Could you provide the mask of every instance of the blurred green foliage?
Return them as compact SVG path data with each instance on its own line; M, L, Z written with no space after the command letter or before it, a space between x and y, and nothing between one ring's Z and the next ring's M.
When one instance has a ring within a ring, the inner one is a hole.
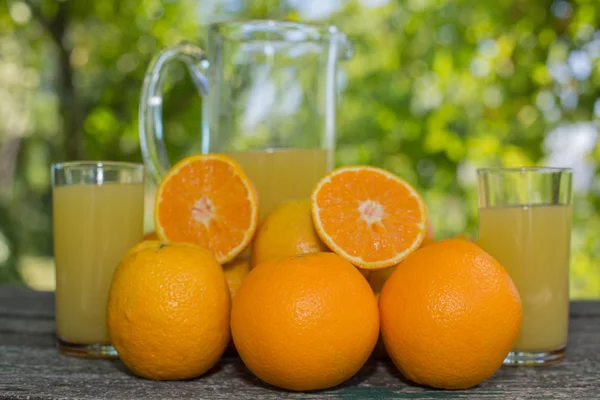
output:
M402 176L422 190L428 204L438 239L462 232L476 232L477 219L476 167L493 165L514 166L550 163L575 167L578 180L575 203L571 291L574 298L600 297L600 217L596 211L600 203L600 181L596 174L600 153L596 135L600 104L597 100L600 76L600 3L594 0L522 0L518 1L416 0L275 1L209 0L114 0L100 1L8 0L0 6L0 281L22 281L23 260L28 256L52 257L49 163L77 159L141 160L137 130L137 109L142 80L150 58L159 48L183 39L201 40L206 22L244 17L331 21L350 36L354 46L354 57L344 64L339 78L345 88L339 102L337 164L365 163L384 167ZM172 68L165 104L165 128L170 156L177 158L200 137L200 101L183 68Z

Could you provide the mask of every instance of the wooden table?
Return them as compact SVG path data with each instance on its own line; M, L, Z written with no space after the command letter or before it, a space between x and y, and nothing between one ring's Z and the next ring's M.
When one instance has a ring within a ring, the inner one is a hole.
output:
M238 358L224 358L213 371L195 380L183 382L154 382L135 377L128 373L120 361L83 359L61 355L54 346L54 297L52 293L32 291L21 287L0 286L0 398L33 399L67 398L88 399L159 399L184 398L225 399L331 398L348 399L398 398L421 399L457 398L490 399L600 399L600 301L572 302L569 344L566 360L551 366L532 368L504 367L491 378L477 387L466 391L439 391L413 385L403 380L389 361L372 360L352 379L336 389L309 393L296 393L277 390L260 382L249 373Z

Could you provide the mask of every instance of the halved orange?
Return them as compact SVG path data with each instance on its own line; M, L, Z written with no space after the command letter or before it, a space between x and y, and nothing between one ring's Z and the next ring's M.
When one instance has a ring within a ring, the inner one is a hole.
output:
M256 191L252 183L240 166L230 157L219 154L198 154L183 159L171 168L158 187L154 214L156 231L159 238L167 242L191 242L210 249L219 263L223 264L233 259L248 246L256 230L258 221L258 203Z
M417 191L408 183L394 174L379 168L367 166L351 166L335 169L320 180L311 195L311 204L313 219L317 232L325 244L333 251L360 268L369 269L382 269L397 264L420 246L426 235L428 215L425 203Z

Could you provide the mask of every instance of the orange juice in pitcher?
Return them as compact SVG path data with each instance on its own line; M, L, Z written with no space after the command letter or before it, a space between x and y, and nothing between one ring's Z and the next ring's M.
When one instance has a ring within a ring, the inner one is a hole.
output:
M336 76L339 62L350 56L349 41L335 26L279 21L251 20L226 22L209 25L204 50L190 42L170 46L157 54L148 69L141 96L139 128L142 153L151 177L158 183L171 165L167 157L161 119L162 99L162 76L170 62L183 59L190 70L193 82L203 97L202 108L202 131L197 144L190 147L188 153L223 153L232 156L243 168L255 185L258 193L261 218L281 202L308 198L317 180L332 168L335 142L336 105L338 92Z
M260 215L261 219L277 206L285 202L309 198L311 193L319 179L330 170L328 149L291 149L287 150L255 151L249 151L226 153L240 164L254 184L258 194Z

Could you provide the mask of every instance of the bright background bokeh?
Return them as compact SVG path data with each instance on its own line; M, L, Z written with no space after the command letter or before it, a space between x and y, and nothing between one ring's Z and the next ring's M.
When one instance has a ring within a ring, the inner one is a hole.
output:
M104 1L54 0L2 0L0 7L0 282L21 282L38 289L53 290L51 198L49 166L52 162L79 159L141 160L137 130L137 109L142 80L151 55L165 45L184 39L201 41L206 23L242 18L272 18L335 23L353 41L354 57L343 64L338 77L342 91L338 111L338 140L336 158L338 165L363 163L381 166L400 175L418 187L426 198L438 239L462 232L477 232L476 168L482 166L517 166L541 164L574 168L575 196L571 275L572 298L600 298L600 196L598 126L600 119L600 29L600 3L595 0L503 0L474 2L466 0L261 0L108 0ZM173 160L192 144L200 140L200 101L183 67L172 68L165 106L167 147ZM147 208L151 208L153 189L149 184ZM148 217L147 230L153 229Z

